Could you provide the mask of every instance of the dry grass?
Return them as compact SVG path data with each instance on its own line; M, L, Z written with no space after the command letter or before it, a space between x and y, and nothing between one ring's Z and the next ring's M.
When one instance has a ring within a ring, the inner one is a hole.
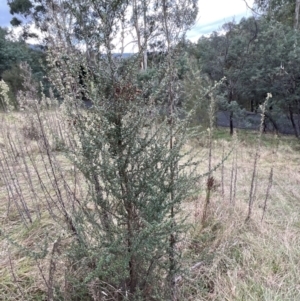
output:
M200 220L202 207L205 197L205 192L185 207L186 212L194 212L193 222L194 226L185 241L185 257L191 266L198 262L202 263L198 269L189 272L186 281L182 284L184 300L300 300L300 205L299 201L300 189L299 183L300 179L298 164L300 156L297 150L299 142L292 138L286 137L279 141L278 151L273 152L277 143L276 138L271 136L263 136L263 145L258 164L257 185L252 216L249 222L245 223L248 207L250 183L253 167L255 146L252 142L254 133L250 133L240 132L240 139L237 149L236 176L236 195L234 204L230 200L230 188L233 181L232 174L234 151L224 165L224 196L221 189L222 167L214 173L215 180L220 184L217 188L212 197L209 220L203 227ZM231 145L227 138L219 139L215 143L213 151L214 165L222 158L222 149L224 144L227 152ZM261 221L270 171L273 166L274 173L273 182L271 188L264 220Z
M16 113L0 116L1 131L0 136L0 170L1 174L0 187L0 214L1 226L0 249L0 300L44 300L45 293L48 289L50 278L49 274L51 261L54 256L62 268L57 271L55 277L56 283L63 282L64 266L63 261L57 249L55 254L50 254L57 240L64 236L64 241L69 240L63 230L66 220L62 219L63 213L71 211L75 197L84 192L78 186L79 177L71 163L60 151L57 141L62 140L69 141L65 136L67 132L67 126L57 111L44 113L41 119L44 127L44 133L41 131L41 127L37 120L30 115L23 113ZM43 133L48 137L46 141L42 137ZM63 246L63 242L59 245Z
M255 150L255 133L241 132L238 135L238 144L229 157L213 174L215 183L206 222L201 224L202 210L205 198L205 189L184 204L183 211L189 215L192 227L179 246L183 253L184 265L186 272L178 283L180 300L300 300L300 169L299 142L290 137L283 137L278 141L272 136L264 136L258 166L257 183L252 215L249 222L245 223L248 207L249 193ZM49 268L54 259L56 263L56 283L63 282L65 264L60 252L69 241L62 231L59 219L53 219L60 211L61 207L49 206L48 199L59 199L55 193L57 184L53 180L53 174L48 175L47 170L54 164L58 181L67 209L71 211L72 199L71 195L84 195L84 188L75 181L76 175L70 162L63 156L54 140L50 141L52 162L49 161L44 147L34 130L32 136L23 131L26 121L23 114L1 115L0 152L1 165L0 194L0 215L1 225L0 248L0 300L46 300L50 275ZM232 150L232 143L229 137L221 130L216 132L212 152L212 166L219 164L225 154ZM272 166L274 175L263 222L261 221L270 172ZM51 112L45 120L46 128L54 125L58 128L56 112ZM192 147L206 152L207 148L204 141L195 143ZM42 257L44 242L48 240L48 256ZM205 159L199 169L204 173L208 170L208 165ZM205 187L206 178L198 187ZM11 133L10 142L6 134ZM27 215L19 215L27 210ZM59 124L63 128L68 124ZM22 149L26 155L22 155ZM28 221L31 216L32 222Z

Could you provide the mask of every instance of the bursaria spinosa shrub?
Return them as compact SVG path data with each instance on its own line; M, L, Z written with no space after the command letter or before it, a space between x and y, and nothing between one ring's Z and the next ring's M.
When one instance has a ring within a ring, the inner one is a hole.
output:
M180 254L177 244L186 229L180 209L181 204L195 188L196 166L184 146L194 133L189 127L188 114L186 119L179 118L178 103L181 90L177 67L182 51L177 46L185 31L192 25L197 13L196 2L191 0L163 1L150 1L146 7L145 1L135 1L132 5L125 1L82 1L76 0L47 6L47 17L43 28L47 28L47 60L50 71L49 78L61 100L60 114L68 135L60 150L73 166L78 177L73 192L62 171L53 181L58 200L50 198L58 212L51 213L63 228L64 237L58 236L62 246L60 252L65 272L64 286L55 277L56 270L50 267L48 286L48 299L78 300L177 300L175 279L180 271ZM141 80L141 74L147 70L147 44L159 45L163 59L156 63L154 75ZM137 53L125 59L122 55L130 33L134 32L133 44L138 37ZM51 171L55 174L59 164L52 164ZM142 7L144 11L143 21L138 17ZM62 189L66 189L68 198L63 197Z

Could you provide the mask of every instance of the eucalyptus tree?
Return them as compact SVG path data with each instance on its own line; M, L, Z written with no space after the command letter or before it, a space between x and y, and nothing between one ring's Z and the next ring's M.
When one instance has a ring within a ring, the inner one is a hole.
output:
M254 7L259 11L265 14L269 19L273 19L298 30L299 26L299 20L300 0L254 0Z
M48 91L47 90L47 81L43 77L45 73L42 62L45 61L45 53L41 51L36 51L30 48L24 41L20 40L17 41L12 39L12 37L7 29L0 27L0 79L3 79L9 87L9 97L12 105L16 108L18 107L17 99L16 98L18 91L23 90L23 82L22 71L19 66L20 63L26 61L31 66L34 79L38 81L43 82L44 86L44 92Z
M280 23L275 21L269 21L264 18L260 18L257 22L259 31L255 43L255 50L252 55L252 60L245 65L244 71L241 75L242 88L239 93L243 98L251 101L251 107L256 111L262 103L264 98L268 93L272 93L272 99L269 100L269 106L265 109L265 114L267 118L273 125L276 130L280 130L282 120L287 116L290 120L296 136L298 135L297 115L298 109L297 99L299 82L298 81L299 67L298 69L299 51L296 45L299 38L299 33L289 26Z
M154 1L148 1L144 0L142 1L132 0L132 20L133 26L135 30L135 34L137 42L138 50L143 56L141 66L143 70L147 70L148 64L148 48L149 40L151 40L155 34L153 34L156 30L156 26L157 26L153 9Z
M223 95L225 102L223 102L223 109L230 111L230 118L229 123L230 129L230 133L233 134L233 117L240 109L239 107L241 91L243 90L242 81L245 74L246 66L252 61L253 55L255 49L258 32L257 21L253 18L247 19L249 20L244 19L238 24L230 22L223 25L224 34L212 33L209 38L205 38L199 39L197 46L196 46L201 67L203 73L207 74L212 81L219 81L223 79L222 85L218 88L220 89L219 93Z
M8 31L6 28L1 28L0 26L0 76L2 76L3 72L4 72L9 69L14 65L21 61L26 59L28 56L28 52L29 52L28 48L25 43L14 41L11 39Z
M244 109L257 112L268 92L274 96L269 101L269 105L265 111L266 121L270 121L277 132L291 126L296 136L299 136L299 70L299 32L290 26L268 18L262 17L258 19L244 19L238 24L228 23L223 26L226 34L213 33L209 38L202 37L193 48L192 55L197 58L199 65L198 69L213 81L219 81L224 77L223 84L219 86L219 95L224 97L223 108L231 112L230 124L232 133L232 117L235 112ZM289 118L291 124L286 124Z
M297 124L296 120L299 113L299 70L299 47L297 47L297 42L299 39L299 33L291 28L280 24L272 24L272 26L264 24L265 28L262 32L260 41L261 45L260 50L257 54L257 58L256 62L264 62L263 77L262 73L259 77L260 84L256 84L261 87L265 83L268 78L270 83L269 90L274 94L273 103L273 108L277 110L279 115L286 114L290 120L296 136L299 136L299 124Z

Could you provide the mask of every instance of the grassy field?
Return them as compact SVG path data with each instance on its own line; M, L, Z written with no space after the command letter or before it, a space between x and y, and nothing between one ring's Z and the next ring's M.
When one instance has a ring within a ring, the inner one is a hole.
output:
M190 246L185 251L186 257L192 259L191 267L197 262L202 262L192 278L191 284L193 295L187 300L300 300L300 282L299 278L300 266L300 210L299 195L300 191L299 142L291 137L283 137L277 138L272 135L263 135L257 166L257 174L255 178L256 185L252 215L250 220L245 224L248 209L249 195L255 159L257 133L241 131L238 134L238 142L230 157L226 160L223 166L213 173L218 185L212 196L209 219L204 226L200 225L201 209L205 198L204 194L191 202L185 209L195 213L194 228L189 235L186 244ZM224 129L215 132L213 155L215 165L222 157L223 147L227 153L231 146L230 138ZM264 209L268 187L270 183L270 172L273 168L272 185L269 191L266 210Z
M214 184L211 192L206 221L202 219L206 193L206 176L199 183L200 193L187 200L182 206L183 214L188 214L191 228L177 245L183 255L184 274L177 276L178 300L269 300L300 300L300 142L292 137L276 137L270 134L262 136L260 149L258 148L257 133L239 130L233 140L226 129L217 129L214 133L212 144L212 166L220 166L213 172ZM64 282L65 265L63 250L70 240L64 234L57 215L65 210L72 210L71 195L84 196L85 188L80 176L60 150L59 142L49 139L49 146L40 139L44 132L37 131L36 120L26 118L21 114L1 115L0 152L0 213L1 225L0 248L0 300L45 300L45 292L51 283L50 266L56 265L55 282ZM67 122L57 124L58 112L54 112L43 117L44 131L55 127L61 140L66 139ZM204 174L208 169L208 144L205 136L188 146L201 151L202 162L198 170ZM252 189L253 206L251 218L245 223L248 212L249 198L254 167L256 168ZM49 205L49 200L59 198L63 201L58 206ZM48 245L48 254L44 256L44 250L41 246ZM56 250L58 241L62 239L59 252ZM57 186L61 192L61 196L56 196Z

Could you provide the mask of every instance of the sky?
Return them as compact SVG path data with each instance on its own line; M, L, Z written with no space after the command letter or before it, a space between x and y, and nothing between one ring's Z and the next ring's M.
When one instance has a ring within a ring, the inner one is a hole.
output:
M205 35L209 34L214 31L218 31L224 23L234 20L238 22L244 17L250 17L252 13L246 4L244 0L198 0L199 11L196 24L193 27L187 34L187 37L193 42L197 41L201 35ZM246 0L249 6L252 7L253 3L253 0Z
M187 38L191 40L192 42L196 42L202 35L206 35L211 33L211 32L219 30L224 23L235 19L236 22L239 22L242 17L251 17L251 11L247 7L244 0L198 0L199 13L196 24L193 27L187 34ZM9 12L9 8L7 4L7 0L0 0L0 26L5 27L11 26L10 25L11 16ZM254 0L246 0L249 6L252 6Z
M0 0L0 26L2 27L6 27L10 25L11 16L9 12L9 8L7 4L7 0Z

